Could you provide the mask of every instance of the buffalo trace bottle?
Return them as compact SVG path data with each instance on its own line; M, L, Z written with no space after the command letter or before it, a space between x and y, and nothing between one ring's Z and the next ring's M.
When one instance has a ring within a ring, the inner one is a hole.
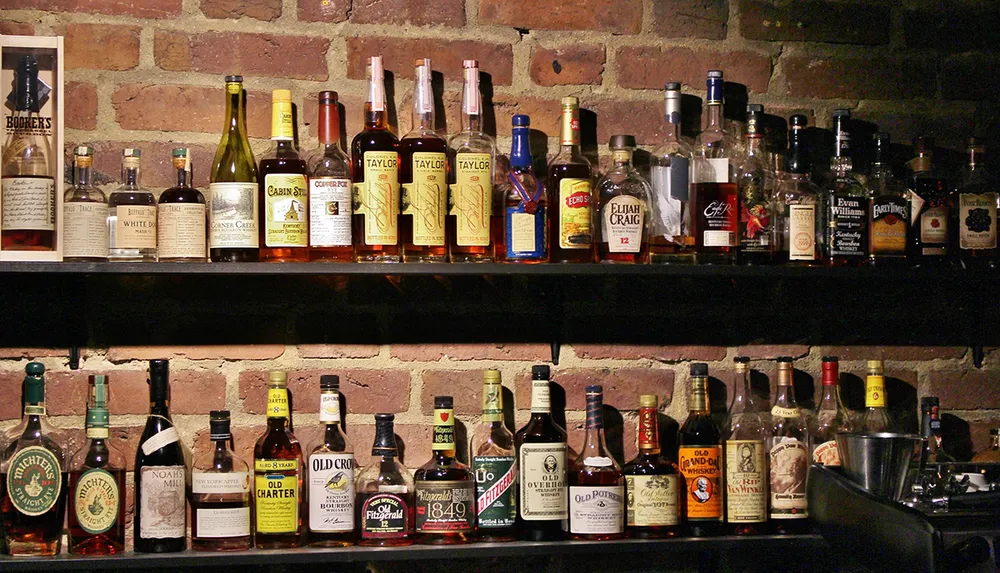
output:
M211 449L197 457L193 463L191 489L192 531L192 550L222 551L245 550L251 548L251 522L250 497L251 472L248 464L234 453L232 447L233 439L230 427L230 411L210 411L210 433Z
M769 176L763 124L764 108L761 104L748 104L745 143L746 152L735 169L738 192L738 207L739 211L738 226L738 261L742 264L769 264L774 261L775 243L773 235L773 179Z
M332 91L321 91L318 100L318 132L319 146L309 161L309 252L311 261L342 262L353 262L353 248L351 228L352 220L350 162L340 146L340 119L337 93Z
M708 366L703 363L691 364L690 373L691 383L689 399L689 415L680 428L678 458L680 471L685 481L685 516L693 534L699 536L717 533L723 514L722 509L720 431L711 416L708 394Z
M831 160L832 179L827 186L826 196L826 262L833 266L859 266L867 262L869 233L867 228L869 217L868 211L869 195L868 191L853 171L851 148L850 110L838 109L833 111L833 128L835 139L834 156Z
M446 262L448 253L445 232L445 221L448 197L448 164L446 140L435 131L434 97L431 87L431 59L417 59L414 64L416 68L416 82L413 99L412 128L399 142L399 177L402 190L401 197L400 229L402 248L403 262Z
M122 154L122 184L110 194L107 224L109 236L109 261L140 262L155 262L157 258L157 203L153 193L140 185L140 176L141 150L133 148L125 148Z
M269 373L267 408L267 430L258 439L254 447L255 527L255 547L262 549L270 549L298 547L302 540L302 453L300 444L289 428L290 412L287 388L287 376L285 372L273 371Z
M294 142L294 128L291 95L289 90L278 89L272 91L272 146L259 162L259 201L261 213L259 235L261 261L299 262L308 261L308 190L306 162L300 158Z
M415 515L416 542L430 544L458 544L472 541L475 524L475 486L471 469L456 459L455 422L452 396L435 396L432 453L432 458L414 473L416 494Z
M206 243L206 229L207 215L204 195L192 186L191 161L189 148L175 148L172 152L172 162L176 172L177 185L162 191L157 204L157 228L158 260L162 262L170 261L179 262L205 262L207 254Z
M517 470L513 434L504 426L501 378L500 372L492 369L484 371L481 424L476 428L470 444L470 454L475 482L477 536L480 541L512 541L515 537L515 524L517 512L516 493Z
M698 263L721 264L732 264L735 260L737 244L737 186L734 171L734 161L736 154L724 125L723 110L723 71L711 69L708 73L704 114L706 118L706 126L698 138L692 165L692 192L694 206L692 210L692 233L695 239L696 259Z
M593 238L592 169L590 163L581 151L579 112L579 100L575 97L563 97L561 103L560 153L550 162L548 173L549 213L549 235L551 243L551 262L590 263L593 259Z
M839 359L835 356L823 356L822 361L822 382L823 396L815 415L815 425L812 438L812 463L830 466L840 466L840 457L835 437L837 433L851 432L851 422L848 413L841 403L839 392Z
M661 455L659 436L657 395L640 395L638 455L624 466L627 498L626 511L627 535L632 538L648 539L678 536L680 532L681 510L680 497L681 493L680 476L676 465Z
M510 169L504 182L499 186L498 195L502 198L503 218L503 231L496 247L496 257L498 261L528 263L548 262L549 253L547 219L548 199L541 181L534 173L530 148L530 116L517 114L512 117L512 144L510 158Z
M568 517L566 486L567 482L567 447L565 430L552 420L549 382L550 370L547 365L532 366L531 418L528 423L515 434L517 458L519 492L518 511L518 529L523 539L534 541L561 540L564 535L563 523Z
M665 84L665 134L663 143L652 152L650 174L652 190L650 233L650 263L691 264L694 260L694 238L690 235L691 214L689 198L690 188L690 165L692 154L691 146L680 136L682 123L681 104L681 85L678 81Z
M307 481L309 545L329 547L352 545L355 539L354 480L355 460L351 444L341 428L340 383L337 375L322 375L320 379L320 398L319 415L322 431L317 443L311 449L308 458Z
M608 142L613 154L614 165L597 183L597 204L595 208L599 221L597 228L597 261L604 263L647 263L649 254L648 240L650 185L632 165L632 156L637 144L633 135L614 135Z
M398 140L389 128L384 84L382 56L373 56L369 59L368 72L368 93L364 116L365 128L353 138L351 151L353 187L352 194L353 232L355 247L355 260L359 262L400 262L398 215L400 198Z
M875 152L871 174L868 179L868 186L871 199L869 229L869 263L878 266L899 265L903 264L907 246L910 221L908 194L908 190L893 174L890 159L890 138L888 133L878 133L873 136Z
M767 433L759 412L752 398L749 374L749 358L741 356L735 358L734 397L729 413L729 427L725 442L724 473L726 490L724 511L727 533L737 535L749 535L762 534L767 520L767 468L765 442Z
M623 538L625 533L625 481L623 471L608 451L605 441L603 418L603 387L599 385L586 386L586 434L583 449L568 470L569 486L569 530L572 538L582 540L602 540Z
M792 384L793 373L792 358L780 356L777 360L777 388L774 404L771 411L772 429L768 444L770 473L769 486L770 493L769 516L774 530L779 533L804 533L808 532L806 486L809 463L810 441L807 425L796 402Z
M64 194L63 207L63 262L93 262L106 261L108 253L107 211L108 212L107 200L104 194L94 183L91 177L91 170L93 162L93 148L86 146L74 147L74 164L75 184Z
M372 461L358 474L356 487L357 495L355 505L360 536L357 545L368 546L398 546L411 545L414 540L414 483L411 474L397 459L397 447L393 428L394 414L375 414L376 432L372 450Z

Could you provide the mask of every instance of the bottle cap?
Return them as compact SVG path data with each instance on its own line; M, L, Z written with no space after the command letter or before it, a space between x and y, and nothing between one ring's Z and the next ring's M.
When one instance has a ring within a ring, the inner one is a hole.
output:
M585 388L585 393L590 394L595 394L603 392L603 386L599 385L587 385Z
M124 148L123 151L123 157L133 157L137 158L141 157L141 150L137 148Z
M536 365L532 367L532 374L533 378L538 379L549 379L550 373L550 367L547 365Z
M43 375L45 371L45 365L39 362L30 362L26 365L25 370L26 374L33 376L39 376Z
M664 87L664 91L677 91L681 90L681 82L667 82Z
M991 436L995 436L1000 435L1000 428L991 428L989 432Z
M517 127L526 127L530 126L530 116L523 114L517 114L512 117L512 126Z
M224 79L226 83L242 83L244 78L240 75L227 75Z
M792 363L793 361L792 357L786 356L776 357L776 362L781 363Z
M430 67L430 59L428 58L418 58L414 60L414 66L417 67L421 67L425 66Z
M803 128L807 127L808 123L808 119L807 116L800 114L795 114L790 117L790 124L792 127Z
M434 401L434 405L435 409L453 409L453 396L435 396Z
M287 384L287 376L286 372L282 371L269 371L269 384L284 386L288 385Z
M884 363L883 360L867 360L867 369L880 369L884 367Z
M835 109L832 114L832 117L836 119L839 118L843 119L844 118L849 119L851 116L851 110L842 108L840 109Z
M695 363L690 365L690 375L693 376L700 376L698 377L708 376L708 365L705 363Z
M938 408L940 403L938 397L922 397L920 403L922 412L930 412L934 408Z
M44 380L43 375L45 371L44 365L38 362L29 362L25 368L26 375L24 381L25 392L24 400L26 404L38 404L44 402Z
M334 104L338 103L338 93L335 91L330 91L327 90L319 92L318 98L319 104Z
M634 135L612 135L609 141L609 147L612 149L628 149L636 147L636 139Z
M710 79L717 79L721 80L724 76L724 72L721 70L709 70L707 73L707 77Z
M839 357L835 356L823 356L822 361L825 368L827 363L833 363L835 364L839 362Z
M185 157L189 156L189 148L174 148L172 151L172 157L176 158Z
M340 380L338 375L321 375L320 380L320 386L321 390L339 390Z
M579 107L579 99L576 97L570 96L568 97L563 97L561 100L561 107L564 109L574 109Z
M272 91L272 102L291 102L291 91L286 89L276 89Z
M750 362L750 358L746 356L738 356L734 358L734 362L740 364L747 364Z
M151 375L161 374L166 375L169 371L169 361L165 359L155 359L149 361L149 370Z
M489 369L484 371L484 382L497 384L501 383L501 373L497 370L493 369Z
M917 136L913 141L914 150L918 155L923 154L932 154L935 146L935 140L933 137L921 136Z
M477 60L471 59L463 60L463 69L474 69L479 67Z
M84 156L93 156L93 149L88 146L77 146L74 150L74 155L79 157Z
M639 404L641 408L656 408L658 405L658 396L651 394L644 394L639 397Z
M223 420L230 420L231 415L229 410L211 410L210 413L210 421Z

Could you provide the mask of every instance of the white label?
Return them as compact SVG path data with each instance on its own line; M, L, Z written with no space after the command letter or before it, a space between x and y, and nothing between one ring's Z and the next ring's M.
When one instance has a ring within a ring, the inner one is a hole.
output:
M200 508L196 509L194 517L196 521L199 539L212 538L224 538L245 537L250 535L250 508L249 506L240 508L214 509Z
M534 253L536 249L536 224L535 215L524 213L510 213L511 226L510 230L511 238L511 250L516 253Z
M354 471L355 463L353 454L333 453L318 453L310 455L309 460L308 496L309 500L309 530L319 532L333 532L354 531Z
M789 205L789 233L788 237L789 259L810 261L816 259L815 226L815 205Z
M654 232L659 236L670 238L679 236L686 230L683 218L683 201L677 197L688 197L689 166L686 159L677 157L673 159L671 166L652 166L651 171L651 181L655 206L655 216L651 224ZM684 177L679 177L682 171Z
M736 241L736 233L729 231L711 231L707 230L703 232L705 246L732 247Z
M157 207L149 205L120 205L114 208L115 222L110 227L109 247L117 249L156 249L157 245Z
M340 409L339 392L325 393L320 393L320 403L319 418L321 423L337 423L341 422Z
M82 257L107 258L108 254L108 230L107 223L108 207L106 203L86 202L65 202L64 206L63 241L63 253L65 258Z
M621 533L624 529L624 486L573 486L569 487L570 507L570 532L582 534L608 534Z
M706 159L708 165L711 169L710 173L711 179L710 181L700 181L702 182L729 183L729 158L713 158L711 159Z
M221 182L210 184L209 203L209 247L213 249L222 248L259 248L258 223L258 185L252 182Z
M567 519L568 513L566 490L566 443L526 443L521 446L518 463L519 467L520 507L521 515L524 520L544 520Z
M16 177L3 177L0 189L2 205L2 230L38 230L55 231L55 201L54 180L49 177Z
M309 246L315 247L352 246L351 226L352 208L351 202L352 188L350 180L324 177L309 178Z
M610 252L627 253L639 253L643 237L645 209L642 201L636 197L629 195L618 195L610 200L602 209L602 232Z
M531 407L532 413L550 413L551 411L549 380L532 380Z
M141 496L139 511L141 512L140 537L146 539L183 538L186 532L185 479L185 466L179 466L146 466L141 469Z
M192 493L197 494L249 494L251 476L250 472L207 472L193 471L192 476Z
M173 443L179 441L180 437L175 427L171 426L163 430L152 436L140 446L145 455L149 455L165 446Z
M204 259L206 251L206 209L204 204L192 203L177 203L165 204L161 203L157 207L157 237L158 255L159 259L180 258L189 258Z

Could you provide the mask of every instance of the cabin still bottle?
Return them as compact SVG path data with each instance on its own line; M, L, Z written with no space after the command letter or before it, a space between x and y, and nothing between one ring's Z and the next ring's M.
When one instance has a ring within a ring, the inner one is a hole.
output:
M498 239L496 257L498 261L528 263L548 262L549 256L547 214L549 205L545 189L541 180L534 173L530 148L530 116L517 114L512 117L512 144L509 169L506 180L498 187L498 194L503 200L503 223L502 242Z
M691 147L681 136L681 85L678 81L665 84L665 134L663 143L652 152L650 174L652 191L649 247L651 263L689 264L694 262L694 239L691 235L690 175Z
M306 162L300 158L294 142L295 132L290 90L272 90L272 146L259 162L259 201L261 213L259 236L261 261L276 262L308 262L308 190Z
M246 550L251 547L251 489L252 475L249 465L233 451L233 438L230 427L231 421L229 410L210 411L210 450L195 458L192 469L191 498L192 522L192 549L204 551L227 551Z
M648 237L650 185L632 165L632 155L637 146L633 135L614 135L608 144L613 153L614 165L597 183L597 204L595 208L598 217L597 260L603 263L648 263L649 250Z
M260 549L272 549L298 547L302 541L302 515L303 465L301 445L290 429L290 412L287 385L287 376L285 372L271 371L269 375L267 401L267 430L258 439L254 448L254 460L255 546Z
M550 261L555 262L580 263L593 261L593 232L592 174L591 164L581 151L579 112L579 100L575 97L564 97L561 101L560 153L550 162L548 173L549 213Z
M357 494L355 503L359 533L358 546L400 546L411 545L414 541L415 504L413 479L409 471L397 459L398 452L393 428L394 414L375 414L376 432L372 450L372 460L357 476Z
M331 547L352 545L355 540L355 513L354 509L355 473L355 460L351 444L341 427L340 379L335 375L322 375L320 379L320 398L319 413L321 428L320 437L308 456L307 479L309 545Z
M503 390L500 371L490 369L484 372L481 422L475 431L470 444L470 454L475 481L476 529L478 539L482 541L511 541L515 539L515 525L517 513L516 483L517 469L513 435L503 423Z
M352 221L352 188L349 159L340 147L340 117L337 91L321 91L318 100L318 132L319 146L309 161L309 256L311 261L336 262L353 262Z
M730 534L741 535L763 534L767 518L767 486L768 480L766 454L767 430L752 396L750 381L749 358L741 356L735 359L734 398L729 413L729 429L724 445L725 454L724 459L726 492L724 506L726 528Z
M74 186L65 192L63 203L63 262L98 262L107 260L108 250L107 215L108 208L106 195L94 184L91 175L93 160L93 148L86 146L74 147Z

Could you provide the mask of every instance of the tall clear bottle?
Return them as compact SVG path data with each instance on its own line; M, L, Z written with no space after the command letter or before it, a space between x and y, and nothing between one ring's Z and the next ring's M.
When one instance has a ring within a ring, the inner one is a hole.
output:
M728 533L738 535L756 535L765 533L767 517L767 482L766 440L768 433L757 407L752 397L750 382L749 357L740 356L735 358L734 389L734 398L729 411L729 429L724 444L724 472L726 492L725 497L724 517Z
M884 371L884 364L882 360L868 360L867 365L867 372L865 386L865 396L866 408L860 422L858 430L865 433L889 432L893 430L893 425L886 409L887 402L886 397Z
M692 167L692 190L694 207L692 211L692 233L695 239L696 259L700 264L734 264L738 240L737 186L734 168L737 155L724 125L723 108L723 72L719 70L710 70L707 79L707 95L703 112L706 124L696 143Z
M470 454L475 486L477 537L481 542L510 541L515 540L515 525L517 513L517 470L513 434L504 426L501 375L499 371L490 369L484 372L481 422L475 429L470 445Z
M824 230L822 223L822 199L818 188L810 179L810 164L805 139L807 120L805 115L793 115L790 119L789 147L786 158L785 175L778 184L775 198L777 220L775 234L778 241L778 262L792 265L809 266L819 265L822 259Z
M355 540L355 513L354 509L355 485L355 460L352 445L341 428L340 381L337 375L322 375L320 379L320 399L319 414L322 432L318 441L310 450L307 469L307 484L309 545L331 547L352 545Z
M789 357L778 357L777 362L777 388L774 404L771 411L772 429L768 444L770 473L769 486L770 494L769 517L776 533L807 533L808 502L806 496L806 487L810 455L810 437L807 424L796 402L793 387L793 360Z
M652 190L650 232L650 263L689 264L694 262L694 238L691 234L690 171L692 152L691 146L681 136L682 117L681 110L681 83L669 81L665 86L665 133L663 143L652 152L650 173Z
M295 143L295 128L290 90L272 90L272 127L271 134L272 146L259 161L258 170L260 176L258 197L261 213L259 224L260 261L272 262L303 262L309 260L308 247L308 187L306 162L299 156Z
M107 260L109 235L107 227L108 204L106 196L93 182L91 175L93 160L93 149L88 146L79 146L74 149L74 185L65 192L63 202L63 260L67 262L98 262Z
M603 416L603 387L599 385L590 385L585 388L586 396L586 433L583 448L569 469L569 530L572 538L582 540L605 540L623 538L625 531L625 480L623 471L608 451L605 439Z
M647 539L673 537L681 533L681 515L683 511L681 502L682 486L678 466L661 454L658 419L659 413L657 395L640 395L638 450L637 456L623 467L626 483L626 519L627 533L630 538Z
M692 533L697 536L717 534L723 517L722 501L721 432L711 415L708 387L708 365L703 363L694 363L690 368L689 414L680 428L678 438L678 464L685 483L685 516Z
M510 167L505 181L498 186L497 194L502 199L503 219L502 232L496 244L496 260L504 262L535 263L549 261L549 242L547 222L548 200L542 181L535 175L530 148L530 118L526 115L517 114L512 117L512 144L510 158Z
M141 150L127 147L123 150L122 169L122 184L109 195L108 205L109 261L138 262L149 262L157 260L157 204L154 194L140 185L140 172Z
M831 160L831 179L826 188L826 262L832 266L859 266L867 262L868 254L868 219L869 193L862 182L854 172L851 151L850 109L838 109L833 111L833 128L835 140L835 154Z
M191 525L192 549L206 551L229 551L246 550L251 547L251 474L249 464L234 453L230 411L210 411L210 433L211 449L195 458L192 469L191 500Z
M893 175L890 157L891 140L888 133L877 133L873 137L875 151L872 170L867 181L872 204L869 210L869 263L878 266L899 266L904 264L910 229L910 205L908 199L909 192L904 184Z
M415 502L413 476L398 460L398 452L393 426L394 414L375 414L376 432L372 450L372 460L357 476L356 493L356 506L359 535L358 545L387 547L411 545L414 541Z
M775 258L774 223L775 215L773 211L774 193L774 182L769 171L763 122L764 108L761 104L747 104L747 127L745 137L745 152L735 167L736 180L738 188L738 207L739 211L738 230L738 260L741 264L762 265L773 263Z
M267 429L258 439L254 447L255 527L254 545L260 549L276 549L298 547L302 542L303 504L302 500L303 482L303 465L301 445L290 429L290 409L287 387L287 376L285 372L271 370L269 374L267 408Z
M164 190L160 195L157 206L157 228L158 260L178 262L205 262L207 253L206 244L206 204L204 195L197 189L192 186L192 175L190 151L188 148L177 148L172 151L172 160L176 175L176 186Z
M259 209L257 177L257 167L247 134L246 121L246 93L244 89L242 75L225 76L226 90L226 122L212 165L209 190L209 223L208 238L210 257L213 262L256 262L259 256L258 213Z
M815 415L815 427L813 431L812 443L813 447L812 458L813 463L830 466L840 466L840 456L836 441L836 433L851 432L852 425L848 411L841 403L839 391L839 359L835 356L823 356L822 361L822 384L823 396Z
M611 137L609 144L613 154L614 164L599 180L597 186L597 203L595 208L599 221L597 228L597 261L604 263L647 263L649 254L648 238L650 185L632 165L632 155L637 146L633 135L616 135Z
M351 202L352 186L349 159L340 147L340 117L337 91L320 91L318 101L318 131L319 147L308 161L309 189L309 253L311 261L338 262L353 262L352 219L352 207Z
M560 140L560 152L549 163L547 186L549 195L549 234L551 245L550 261L564 263L588 263L594 260L593 200L592 196L593 174L591 164L581 151L579 112L579 100L575 97L565 97L561 99Z
M471 469L456 459L455 421L452 396L434 396L434 413L432 451L431 459L414 472L416 496L415 515L416 542L428 544L458 544L472 542L475 526L475 484Z

